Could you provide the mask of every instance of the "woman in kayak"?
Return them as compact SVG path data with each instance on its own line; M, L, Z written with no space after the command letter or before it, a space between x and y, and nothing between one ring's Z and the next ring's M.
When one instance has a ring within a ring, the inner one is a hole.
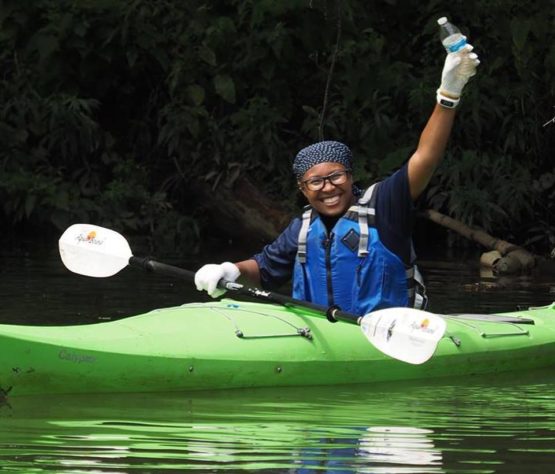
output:
M447 55L442 73L442 81L437 93L437 103L422 133L416 150L405 165L391 176L363 191L353 185L351 151L346 145L335 141L318 142L301 150L294 159L293 169L299 188L309 203L302 217L295 218L277 239L251 258L237 263L206 264L196 272L195 281L198 290L205 290L213 297L221 296L225 291L216 286L220 279L234 281L241 275L256 285L268 289L278 288L292 277L294 298L328 306L336 306L345 311L362 315L374 310L390 307L418 305L421 300L415 293L415 270L411 239L414 203L428 184L444 153L454 120L456 107L464 86L475 73L479 60L468 44L463 53L451 53Z

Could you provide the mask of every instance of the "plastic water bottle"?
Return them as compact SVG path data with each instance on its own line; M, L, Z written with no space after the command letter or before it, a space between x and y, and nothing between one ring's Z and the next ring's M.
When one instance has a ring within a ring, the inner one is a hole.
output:
M447 17L442 17L437 20L437 22L440 28L440 38L443 45L448 53L455 53L461 50L467 44L466 39L457 27L448 21Z
M447 17L442 17L437 20L440 30L440 38L443 45L448 53L457 53L461 54L467 43L466 38L457 27L448 21ZM475 68L468 54L462 54L461 72L466 73Z

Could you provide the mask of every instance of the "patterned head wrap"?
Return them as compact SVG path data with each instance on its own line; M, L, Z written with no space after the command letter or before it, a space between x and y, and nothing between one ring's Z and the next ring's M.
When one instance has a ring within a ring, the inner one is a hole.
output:
M321 163L332 162L341 164L350 170L352 167L352 154L350 150L345 144L335 141L321 141L313 144L300 150L296 156L293 165L293 172L299 182L304 174L312 167Z

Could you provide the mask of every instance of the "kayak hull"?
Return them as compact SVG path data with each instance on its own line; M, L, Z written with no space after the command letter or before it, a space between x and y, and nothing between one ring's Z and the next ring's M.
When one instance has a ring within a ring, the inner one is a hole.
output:
M0 394L12 396L53 393L146 392L208 390L255 387L325 385L435 379L441 377L503 373L555 366L555 306L505 314L533 320L534 324L463 319L447 316L447 331L432 358L422 365L411 365L386 356L371 345L357 325L340 322L333 325L316 312L257 303L245 303L226 299L218 302L186 305L158 310L117 321L75 326L48 327L0 325Z

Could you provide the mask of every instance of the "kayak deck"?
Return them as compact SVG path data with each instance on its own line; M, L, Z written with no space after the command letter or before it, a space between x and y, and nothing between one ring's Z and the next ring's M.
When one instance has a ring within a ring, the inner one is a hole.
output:
M224 299L216 302L191 304L152 311L148 313L115 321L83 325L51 327L0 325L0 392L12 396L50 393L179 391L271 386L292 386L382 382L505 372L555 366L555 304L547 307L503 314L504 322L492 316L478 319L471 315L447 317L447 330L432 359L422 365L416 366L395 360L381 353L370 344L358 326L341 322L333 324L317 313L302 309Z

